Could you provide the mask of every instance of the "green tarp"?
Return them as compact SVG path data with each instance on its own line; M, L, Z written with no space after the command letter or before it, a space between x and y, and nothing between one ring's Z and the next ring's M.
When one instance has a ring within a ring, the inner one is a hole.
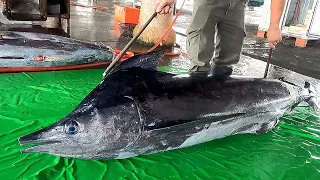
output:
M150 155L146 155L123 160L100 160L102 161L70 159L35 153L27 154L20 154L21 147L17 140L21 136L42 128L57 121L71 111L101 80L103 70L83 70L77 71L4 74L0 75L0 180L23 179L62 179L91 180L106 179L110 180L125 179L214 179L276 180L290 179L305 180L309 179L320 180L320 116L308 107L295 107L293 114L283 117L281 123L271 132L260 135L238 135L217 140L188 148ZM170 70L167 68L159 68L163 70Z

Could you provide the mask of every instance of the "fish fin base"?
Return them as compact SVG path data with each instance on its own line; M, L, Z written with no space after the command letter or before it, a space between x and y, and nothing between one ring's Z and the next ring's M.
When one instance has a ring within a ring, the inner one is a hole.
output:
M295 84L289 81L285 80L285 77L278 77L277 79L288 84L289 84L293 86L297 86L297 84Z
M258 135L266 133L270 131L277 125L279 121L277 120L272 120L272 121L260 124L258 123L251 124L241 127L237 129L232 133L233 135L238 134L256 134Z
M119 65L115 67L113 71L110 73L115 73L115 72L132 68L140 68L146 70L156 71L157 67L159 63L160 58L163 57L166 52L166 50L162 49L164 50L153 51L148 53L140 54L133 56L120 63Z
M266 133L270 131L277 125L279 121L277 120L275 120L268 123L264 123L260 125L262 126L255 132L255 134L259 134L258 135Z

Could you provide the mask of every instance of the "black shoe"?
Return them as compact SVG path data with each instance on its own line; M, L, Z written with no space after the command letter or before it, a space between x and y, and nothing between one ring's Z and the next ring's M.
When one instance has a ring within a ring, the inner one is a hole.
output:
M193 77L208 77L209 73L208 71L189 71L189 75Z
M228 79L231 75L233 71L234 70L230 67L224 66L214 66L214 67L209 70L211 71L189 71L190 76L197 77L211 77L220 80L224 80Z
M198 77L202 78L207 77L210 73L211 68L209 67L202 67L202 66L200 67L196 66L190 69L189 70L189 75L193 77Z
M231 75L233 71L234 70L230 67L224 66L214 66L211 70L210 74L208 75L211 77L215 78L219 80L224 80L228 79Z

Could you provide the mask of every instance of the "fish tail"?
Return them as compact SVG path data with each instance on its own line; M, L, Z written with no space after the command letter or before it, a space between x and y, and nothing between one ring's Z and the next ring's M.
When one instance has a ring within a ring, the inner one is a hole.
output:
M309 82L305 82L305 84L304 88L308 89L310 96L309 98L305 100L311 108L313 108L315 111L320 113L320 95L318 91L317 93L317 91Z

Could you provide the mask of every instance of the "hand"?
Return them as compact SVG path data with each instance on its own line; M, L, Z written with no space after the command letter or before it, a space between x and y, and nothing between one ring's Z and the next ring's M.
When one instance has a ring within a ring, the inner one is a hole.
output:
M271 48L275 48L276 45L282 40L281 31L278 26L270 26L267 32L267 38L269 42L269 47Z
M154 6L154 11L160 14L166 14L170 13L171 14L173 10L173 7L175 0L156 0L155 7Z

